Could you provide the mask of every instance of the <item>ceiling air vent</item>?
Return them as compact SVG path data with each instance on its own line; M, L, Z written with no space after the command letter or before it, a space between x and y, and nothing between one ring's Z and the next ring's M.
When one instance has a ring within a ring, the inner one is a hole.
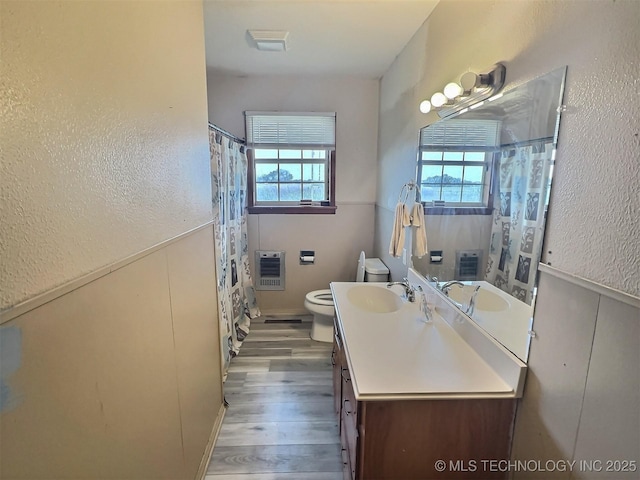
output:
M287 41L289 33L288 31L257 30L256 30L249 30L247 31L255 43L257 49L263 51L283 52L287 50Z

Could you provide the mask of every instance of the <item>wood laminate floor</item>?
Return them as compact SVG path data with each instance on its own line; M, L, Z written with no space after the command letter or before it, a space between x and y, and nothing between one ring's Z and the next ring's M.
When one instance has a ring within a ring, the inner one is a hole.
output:
M238 356L231 361L224 389L229 404L209 466L205 480L342 480L342 468L338 425L333 411L331 354L332 344L312 341L309 336L311 324L311 316L301 316L302 323L265 323L266 319L275 320L279 318L266 316L253 320L250 333L245 341Z

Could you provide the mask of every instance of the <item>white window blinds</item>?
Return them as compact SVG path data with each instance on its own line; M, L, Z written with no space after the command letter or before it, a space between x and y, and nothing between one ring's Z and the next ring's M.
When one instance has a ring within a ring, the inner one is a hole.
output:
M297 113L275 112L253 112L245 111L247 145L251 146L259 145L263 147L281 148L286 147L311 148L335 148L335 135L336 113Z
M420 144L421 147L465 147L469 151L475 147L496 147L499 143L499 138L500 122L493 120L478 120L453 119L438 122L422 129L421 133Z

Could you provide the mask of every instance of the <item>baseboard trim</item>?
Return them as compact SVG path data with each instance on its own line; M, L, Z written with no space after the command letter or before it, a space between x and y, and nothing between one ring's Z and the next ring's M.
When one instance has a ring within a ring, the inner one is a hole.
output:
M213 225L213 220L150 247L130 256L63 284L45 292L25 300L0 312L0 325L73 291L132 263L165 247L172 244Z
M216 420L212 429L212 432L207 445L197 474L195 478L199 480L205 480L207 473L209 463L222 426L223 421L226 411L226 409L223 402L218 413Z
M640 298L630 294L592 281L545 264L543 263L539 263L539 270L542 272L597 293L632 306L636 308L640 308Z

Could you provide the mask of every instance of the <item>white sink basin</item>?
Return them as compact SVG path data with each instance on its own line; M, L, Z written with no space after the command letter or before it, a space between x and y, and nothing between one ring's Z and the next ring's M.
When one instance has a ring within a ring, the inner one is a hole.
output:
M364 285L356 286L350 289L347 294L347 298L351 304L361 309L371 313L391 313L397 311L402 307L403 303L402 299L392 291L388 289L379 287Z
M481 288L476 296L475 307L476 310L491 311L495 312L505 310L509 308L509 302L497 294L485 288ZM448 295L454 301L461 304L468 305L471 297L475 289L475 285L466 285L463 287L456 285L450 287Z

